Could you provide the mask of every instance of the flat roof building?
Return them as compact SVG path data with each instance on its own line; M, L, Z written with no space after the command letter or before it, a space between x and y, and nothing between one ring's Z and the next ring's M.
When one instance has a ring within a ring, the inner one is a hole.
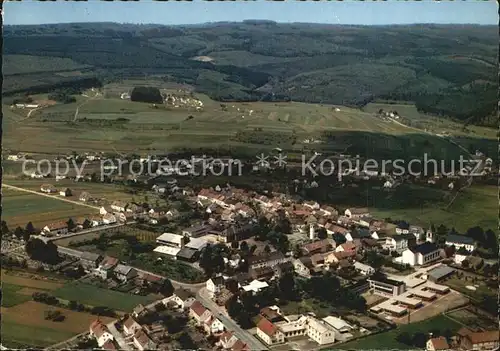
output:
M427 272L427 279L435 283L440 281L454 274L456 270L452 268L445 265L441 265Z
M406 288L406 284L404 282L400 281L393 280L383 276L372 277L372 278L368 279L369 284L369 288L375 293L385 296L396 296L401 294L405 292Z

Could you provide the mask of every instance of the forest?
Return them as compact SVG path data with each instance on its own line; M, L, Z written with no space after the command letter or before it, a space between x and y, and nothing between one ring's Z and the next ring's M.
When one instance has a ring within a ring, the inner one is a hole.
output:
M87 83L94 78L103 82L148 75L162 76L165 80L189 84L214 99L222 101L297 101L336 104L360 107L376 99L387 99L414 102L420 111L464 121L470 124L492 124L496 107L498 84L496 63L498 59L498 32L495 26L451 25L351 26L296 23L284 24L267 21L246 21L239 23L224 22L195 26L138 25L107 23L86 23L4 27L4 94L45 91L70 85ZM80 70L74 76L58 75L58 64L60 72Z

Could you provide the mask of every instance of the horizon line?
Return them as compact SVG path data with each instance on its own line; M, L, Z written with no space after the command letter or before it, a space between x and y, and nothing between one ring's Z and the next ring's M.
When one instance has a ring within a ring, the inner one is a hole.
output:
M52 22L32 24L4 24L3 27L24 26L62 25L79 24L107 24L130 25L148 25L168 27L196 26L203 25L232 24L245 24L245 22L262 22L256 24L265 24L290 25L299 24L314 25L339 26L355 26L372 27L395 26L431 25L440 26L458 26L462 25L473 26L498 26L498 23L486 24L482 23L464 22L457 23L457 22L444 23L436 22L423 22L401 23L373 24L341 23L309 22L285 22L263 19L246 19L239 21L219 21L178 24L163 24L159 23L125 22L103 21L85 21L63 22Z

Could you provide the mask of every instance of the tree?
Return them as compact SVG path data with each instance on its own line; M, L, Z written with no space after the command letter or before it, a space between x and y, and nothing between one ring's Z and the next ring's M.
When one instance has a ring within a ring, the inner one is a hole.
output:
M30 235L31 235L28 231L24 231L22 235L22 239L26 242L30 239Z
M1 235L3 236L9 233L9 229L7 225L6 221L2 220L1 223Z
M15 230L14 233L15 237L20 240L21 239L22 239L24 231L21 227L18 226Z
M427 337L424 333L420 332L418 332L413 335L412 342L413 345L419 348L425 348L427 339Z
M318 233L317 235L319 239L326 239L328 237L327 232L325 228L319 228Z
M271 251L271 249L269 245L266 245L264 249L265 253L269 254Z
M173 292L174 292L174 288L170 280L169 279L165 279L162 284L159 290L159 291L163 296L167 297L172 296Z
M335 242L337 246L344 244L347 240L344 235L343 235L339 233L334 233L332 237Z
M396 336L396 340L400 343L407 345L411 345L412 343L412 336L407 332L402 332Z
M245 241L243 241L241 242L239 247L241 251L246 253L247 252L249 251L249 247L247 242Z
M457 254L464 255L469 255L469 252L465 249L466 248L462 246L462 247L459 248L456 252Z
M92 227L92 222L90 220L86 219L85 220L82 225L83 229L88 229Z
M28 222L25 229L27 233L31 235L34 234L35 234L36 231L31 221L29 222Z
M42 239L32 238L26 243L25 248L26 252L30 258L34 260L39 261L50 264L57 264L60 260L58 252L57 246L52 242L45 243Z
M67 220L68 231L73 231L76 227L76 225L73 219L71 218L69 218L68 222Z

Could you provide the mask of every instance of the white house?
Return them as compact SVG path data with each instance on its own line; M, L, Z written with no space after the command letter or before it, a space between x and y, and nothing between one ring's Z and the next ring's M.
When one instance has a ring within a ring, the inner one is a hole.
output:
M449 234L446 238L445 244L448 246L454 246L457 250L463 247L468 251L470 252L474 251L477 247L477 245L475 241L471 238L464 235L457 235Z
M123 212L127 210L128 204L122 201L114 201L111 206L111 209L116 211L119 212Z
M224 332L225 328L224 324L217 318L213 315L207 319L204 323L204 328L207 334L211 335L218 334Z
M345 216L349 218L359 218L367 216L370 214L368 209L366 208L353 208L349 209L346 209L344 213Z
M172 303L176 304L178 308L183 309L190 308L193 303L194 303L195 299L195 298L192 292L188 290L181 288L175 290L173 295L162 300L162 301L166 306L170 303Z
M224 286L224 278L221 276L217 276L219 277L212 278L206 281L206 288L207 290L212 296L220 292L220 291Z
M141 325L135 321L135 319L130 316L123 322L123 328L124 332L128 335L134 335L137 331L142 329Z
M268 345L272 345L277 344L284 343L285 339L284 333L275 325L265 318L261 318L261 319L257 325L256 331L258 337L262 340Z
M419 265L424 265L440 259L440 250L434 243L426 242L409 249L406 249L402 254L402 260L401 260L403 264L408 264L412 266Z
M394 235L396 236L386 238L386 241L383 247L391 251L402 252L408 248L408 239L403 235Z
M90 326L90 336L95 338L97 341L99 347L103 346L107 341L112 340L115 338L113 336L110 332L106 325L101 322L100 320L95 320Z
M306 326L306 333L308 337L316 342L320 345L330 344L335 342L335 330L328 324L323 321L318 320L314 318L310 317Z
M113 214L109 213L108 213L103 216L103 223L109 225L109 224L113 224L117 222L116 218Z
M367 275L366 276L373 274L375 271L375 269L368 265L364 264L360 262L355 262L353 265L356 270L357 271L363 275Z
M43 227L42 232L41 230L41 235L45 236L54 235L64 235L68 233L68 225L66 222L60 221L61 222L57 222L49 224Z

